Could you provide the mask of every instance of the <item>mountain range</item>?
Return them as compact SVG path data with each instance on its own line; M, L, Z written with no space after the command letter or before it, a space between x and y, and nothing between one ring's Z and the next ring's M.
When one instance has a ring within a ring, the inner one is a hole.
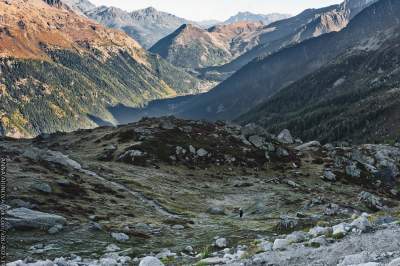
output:
M289 14L272 13L270 14L256 14L249 12L239 12L239 13L235 15L230 17L230 18L223 22L223 24L231 24L239 22L261 22L266 25L267 25L276 21L282 20L291 17L291 15Z
M34 0L30 1L16 0L11 2L0 0L0 8L2 12L0 34L0 106L0 134L16 137L31 137L45 132L68 131L100 125L105 121L109 123L116 122L106 108L118 104L138 107L144 105L148 100L197 93L203 89L200 81L183 71L173 66L159 56L148 53L138 43L122 32L108 29L101 25L76 14L67 6L57 0Z
M250 50L258 44L258 40L256 37L265 25L261 23L238 22L233 24L215 26L208 29L203 29L191 24L184 24L173 33L162 39L148 50L152 52L160 55L174 65L181 67L194 69L225 64L249 50Z

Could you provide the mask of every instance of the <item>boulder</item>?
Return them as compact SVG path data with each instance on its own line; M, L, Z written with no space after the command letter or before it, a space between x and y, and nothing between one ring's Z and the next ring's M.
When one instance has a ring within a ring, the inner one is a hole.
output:
M59 224L54 225L56 226L51 227L48 231L49 234L56 234L60 232L63 228L63 225Z
M387 265L390 266L400 266L400 258L398 258L393 260Z
M253 135L264 136L269 136L270 134L263 128L253 123L251 123L246 125L241 128L241 135L245 136L243 137L248 137Z
M106 251L107 253L119 251L121 250L121 248L114 244L111 244L106 247Z
M271 251L272 251L273 247L273 244L271 242L267 241L262 241L259 245L260 249L264 251L264 252Z
M21 228L34 229L43 229L47 230L51 228L56 225L62 225L66 224L66 219L63 217L58 215L45 213L44 212L34 211L27 208L18 208L12 209L7 211L7 215L6 220L12 228L17 228L17 229Z
M359 194L359 200L364 203L367 207L375 211L384 209L384 205L382 201L379 197L368 192L367 192L364 191Z
M82 166L78 163L60 152L49 150L43 150L36 148L31 148L23 153L23 157L24 156L34 161L43 161L60 165L77 170L81 170Z
M143 258L140 262L139 266L164 266L164 265L158 258L150 256L146 256L148 257Z
M307 233L300 231L296 231L286 236L286 240L287 240L291 243L298 243L306 241L308 238L309 240L309 235Z
M215 246L219 248L225 248L227 245L227 240L224 238L220 238L215 241Z
M356 219L350 224L352 227L357 229L362 232L365 232L371 229L372 227L372 226L367 217L363 216L360 216L360 217Z
M115 232L111 233L111 236L116 240L120 242L124 242L129 240L129 236L124 233L118 233Z
M350 229L351 228L348 224L344 223L343 223L336 225L331 228L333 229L332 236L335 238L341 238L345 236Z
M314 227L309 230L309 234L314 237L316 237L330 234L332 232L332 228L328 227L323 227L317 226L315 227Z
M204 157L208 155L208 151L202 148L201 147L198 151L197 149L196 155L197 153L197 156L202 157Z
M263 147L263 146L265 142L265 138L261 137L257 135L254 135L250 136L248 140L250 140L248 141L256 147L259 148Z
M290 242L286 239L276 239L274 242L273 246L273 250L285 250L290 244Z
M309 240L308 244L312 247L318 248L318 247L327 245L328 243L328 242L325 236L321 236L314 238L310 240Z
M362 253L345 256L342 262L337 265L339 266L356 265L362 264L363 263L367 263L369 260L368 256L366 252L362 252Z
M345 170L347 175L351 177L354 177L359 178L361 175L361 170L359 169L358 168L356 164L353 163L351 164L347 166L346 166Z
M32 188L40 192L45 193L52 193L52 189L50 185L46 183L38 182L37 182L32 185Z
M336 175L330 170L325 170L323 175L323 179L328 181L335 182L336 180Z
M294 142L294 140L289 130L288 129L284 129L278 136L277 139L278 141L284 144L293 144Z
M318 150L321 146L320 142L316 141L312 141L295 147L296 150L301 151L314 151Z
M209 257L211 258L206 258L199 261L199 264L204 265L217 265L226 264L227 260L225 258L213 257Z
M225 215L225 209L223 207L217 206L213 206L211 207L206 211L210 214L215 215Z

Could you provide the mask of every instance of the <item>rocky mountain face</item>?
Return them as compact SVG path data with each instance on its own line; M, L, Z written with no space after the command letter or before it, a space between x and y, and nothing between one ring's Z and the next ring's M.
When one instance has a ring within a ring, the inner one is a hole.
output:
M70 133L44 134L34 140L17 140L0 137L0 153L8 158L7 195L6 216L8 240L13 244L8 247L9 265L46 265L81 265L85 266L112 265L264 265L269 262L278 265L351 265L357 262L375 262L385 266L399 258L400 182L399 178L400 158L400 145L365 145L353 146L343 142L321 144L316 141L304 143L286 130L277 135L272 135L262 128L253 124L241 126L219 122L213 123L164 117L159 119L149 118L130 125L83 130ZM240 219L240 208L244 215Z
M351 19L363 9L377 0L352 0L343 2L341 5L335 5L319 9L308 9L296 16L275 22L270 25L260 33L259 39L260 44L231 62L225 65L204 70L204 76L211 75L215 72L223 73L221 76L225 78L238 70L256 58L260 57L264 57L274 53L285 47L294 45L308 39L327 33L334 31L339 31L345 27Z
M365 49L372 49L374 44L379 47L388 35L383 34L398 28L397 16L393 10L397 10L398 4L389 0L383 0L365 9L351 21L347 27L341 31L327 34L304 41L296 45L285 48L269 56L255 60L247 65L227 80L208 93L200 96L189 103L187 109L182 110L182 115L199 118L230 119L238 116L271 97L281 89L326 65L344 53Z
M63 2L73 9L76 12L81 15L84 15L86 11L87 12L91 10L96 8L96 6L89 1L87 0L62 0L62 2Z
M264 15L262 14L256 14L249 12L239 12L239 13L233 16L232 16L223 23L226 24L231 24L241 22L261 22L266 25L267 25L276 21L285 19L290 17L291 15L287 14L273 13Z
M174 65L181 67L194 69L225 64L256 46L258 42L257 36L264 26L262 23L254 23L240 22L235 24L225 25L220 25L212 27L206 30L195 26L191 24L185 24L173 33L156 43L149 51L160 55Z
M348 138L360 142L368 142L377 141L381 142L394 141L399 138L400 126L397 122L400 108L399 93L400 75L399 77L400 57L398 43L400 39L398 32L399 26L386 31L351 51L340 56L330 64L285 88L263 104L238 119L244 122L256 121L272 130L278 130L283 127L288 128L303 137L316 138L321 140L344 139Z
M16 0L11 2L7 1L0 1L0 9L2 10L0 34L0 111L1 131L6 135L16 137L30 137L44 132L67 131L90 127L105 123L116 122L106 108L122 103L129 106L140 106L150 100L154 99L199 92L201 88L199 81L188 74L176 68L158 56L147 53L138 43L121 32L107 29L99 24L78 15L60 2L36 0L28 1Z
M122 30L141 44L145 48L149 48L161 39L173 32L183 24L192 23L189 21L167 13L158 11L151 7L141 10L130 12L125 11L118 8L101 6L90 10L85 13L88 17L108 27L114 28Z

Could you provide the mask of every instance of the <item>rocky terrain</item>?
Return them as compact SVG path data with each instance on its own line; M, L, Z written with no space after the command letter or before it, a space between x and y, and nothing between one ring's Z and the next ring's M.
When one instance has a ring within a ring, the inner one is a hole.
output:
M247 65L209 92L189 100L187 107L183 107L179 116L198 119L202 118L223 119L233 119L249 111L257 105L268 100L283 88L309 75L331 63L335 63L337 58L345 54L356 55L360 53L378 49L385 41L395 37L399 27L397 11L400 7L398 1L382 0L365 9L353 18L343 30L324 34L285 48L264 58L258 58ZM304 95L300 91L298 96Z
M225 25L217 25L206 30L191 24L184 24L172 34L162 39L148 50L158 54L167 60L173 65L185 68L194 69L226 64L259 44L257 36L262 32L265 24L259 23L238 22L233 24Z
M159 11L151 7L141 10L130 12L114 7L101 6L85 12L87 16L106 26L122 30L135 39L145 48L149 48L162 38L173 32L183 24L192 23L188 20L174 16L174 15Z
M14 1L0 1L1 14L0 19L0 134L17 137L32 137L44 132L69 131L81 128L88 128L107 123L115 123L115 120L107 108L118 104L134 107L142 106L151 100L203 92L208 86L187 73L173 66L159 56L148 53L134 40L122 32L109 29L73 12L69 7L59 1L48 1L36 0L30 1L16 0Z
M304 143L285 130L276 136L253 124L241 126L221 122L213 123L164 117L160 118L146 118L136 123L117 127L107 127L41 136L31 140L17 140L3 137L0 141L0 153L8 158L7 214L9 247L9 265L263 265L354 265L368 262L372 265L398 265L399 250L400 188L399 176L400 158L400 145L369 144L354 146L344 142L322 143L315 141ZM240 209L245 214L240 219Z
M224 24L232 24L240 22L261 22L266 25L267 25L276 21L282 20L291 17L291 15L289 14L272 13L270 14L256 14L249 12L239 12L239 13L231 17L225 21L224 20Z

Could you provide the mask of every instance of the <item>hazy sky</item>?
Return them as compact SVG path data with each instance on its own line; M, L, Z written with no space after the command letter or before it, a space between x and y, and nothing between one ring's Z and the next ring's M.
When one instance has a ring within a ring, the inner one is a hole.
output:
M130 11L140 9L152 6L159 10L168 12L183 18L194 20L206 20L213 19L224 20L240 11L249 11L255 13L261 13L263 14L276 12L283 13L296 14L307 8L314 8L326 6L339 3L342 0L91 0L94 4L99 5L115 6Z

